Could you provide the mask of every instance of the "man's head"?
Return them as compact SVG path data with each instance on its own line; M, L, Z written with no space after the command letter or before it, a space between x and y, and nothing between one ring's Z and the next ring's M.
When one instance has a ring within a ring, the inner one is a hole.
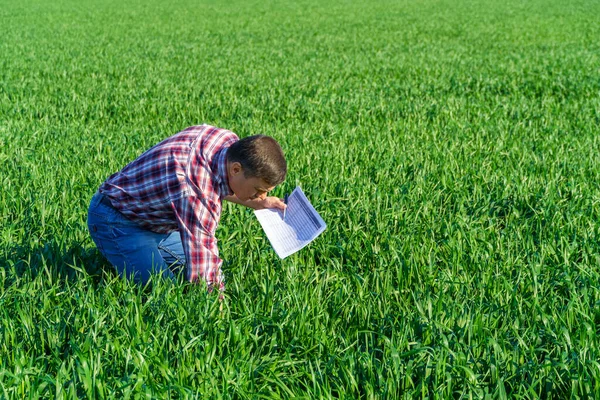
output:
M286 161L280 146L273 138L263 135L255 135L238 140L227 151L227 173L229 186L240 200L246 200L256 198L264 198L269 191L285 180L287 169Z

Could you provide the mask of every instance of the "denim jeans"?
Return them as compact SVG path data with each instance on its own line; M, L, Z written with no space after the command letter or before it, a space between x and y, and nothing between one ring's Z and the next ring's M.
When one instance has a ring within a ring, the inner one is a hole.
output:
M127 218L113 207L101 202L104 195L98 192L92 198L88 213L88 228L92 238L98 249L103 255L116 269L119 275L132 279L137 283L146 284L153 273L160 274L164 277L176 280L176 275L185 272L185 257L179 231L165 234L157 233L143 228L135 222Z

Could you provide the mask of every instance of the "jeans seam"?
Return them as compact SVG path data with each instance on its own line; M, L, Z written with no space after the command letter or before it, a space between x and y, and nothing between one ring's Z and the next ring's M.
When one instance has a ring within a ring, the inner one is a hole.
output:
M98 204L91 207L88 213L93 214L100 219L106 222L113 220L120 214L118 210L112 209L104 205Z
M159 244L158 247L159 250L162 250L168 253L176 259L178 263L185 267L186 263L176 254L169 249L168 247L165 247L161 244Z
M130 257L125 257L125 256L119 245L119 240L117 240L117 236L114 230L115 228L114 226L110 226L109 229L113 236L112 240L116 249L118 250L118 253L123 255L124 262L123 269L123 277L129 279L128 272L132 274L132 271L128 271L128 267L130 267L129 261L128 261ZM135 272L133 272L132 279L135 280ZM115 266L113 267L117 268L119 267ZM116 272L119 272L118 268ZM135 271L135 268L132 270Z

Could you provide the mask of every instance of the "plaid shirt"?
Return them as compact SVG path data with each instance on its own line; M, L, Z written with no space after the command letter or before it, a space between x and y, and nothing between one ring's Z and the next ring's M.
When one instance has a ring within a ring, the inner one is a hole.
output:
M120 171L112 175L100 186L99 191L108 197L115 208L128 218L138 223L145 228L158 233L169 233L179 229L187 263L187 278L191 283L203 279L212 288L215 284L223 291L224 285L221 270L222 261L219 257L215 233L220 217L223 197L233 194L229 188L226 171L226 155L228 147L240 139L230 131L206 125L191 127L166 139L144 153Z

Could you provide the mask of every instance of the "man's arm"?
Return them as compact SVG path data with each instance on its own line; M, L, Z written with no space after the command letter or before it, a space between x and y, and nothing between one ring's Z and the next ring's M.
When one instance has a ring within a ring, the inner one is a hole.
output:
M251 208L257 210L268 208L278 208L283 210L287 207L281 198L275 197L266 197L263 199L258 198L256 199L244 201L241 200L234 195L224 197L225 200Z
M209 288L217 288L223 292L224 288L223 276L221 269L222 260L219 258L217 244L214 234L218 221L213 218L213 214L207 209L202 201L196 196L185 196L173 202L175 214L178 224L186 260L187 280L191 282L205 281Z

